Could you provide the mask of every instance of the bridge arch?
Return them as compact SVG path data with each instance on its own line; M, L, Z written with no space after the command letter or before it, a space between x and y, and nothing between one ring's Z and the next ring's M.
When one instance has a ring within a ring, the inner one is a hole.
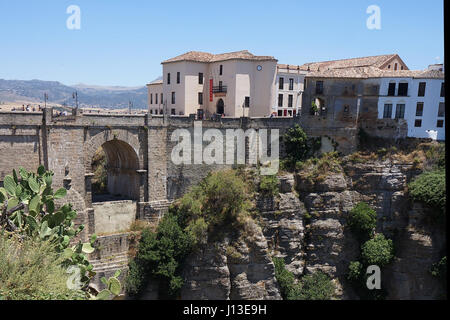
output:
M139 202L143 202L143 193L142 178L143 158L140 152L140 144L137 136L125 130L107 130L96 134L86 144L87 147L85 160L85 164L87 176L86 182L87 198L87 203L102 201L125 199L132 200ZM94 176L92 165L92 161L99 149L103 149L106 162L104 169L106 172L106 191L104 197L94 197L91 178Z

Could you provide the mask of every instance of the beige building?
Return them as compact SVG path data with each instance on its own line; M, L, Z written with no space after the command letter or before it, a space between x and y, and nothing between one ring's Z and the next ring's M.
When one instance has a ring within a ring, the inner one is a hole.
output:
M239 117L243 116L262 117L270 115L275 104L275 84L276 78L277 60L270 56L256 56L247 51L242 51L220 54L215 54L192 51L162 62L163 68L163 75L162 84L158 81L148 84L149 96L149 112L153 114L160 114L161 110L166 108L168 114L177 115L199 114L208 117L214 114L223 114L228 117ZM154 99L158 95L158 102ZM161 102L161 93L163 98Z
M163 89L163 81L159 79L147 84L148 90L148 100L149 112L152 114L163 114L163 106L164 108L163 102L164 98Z

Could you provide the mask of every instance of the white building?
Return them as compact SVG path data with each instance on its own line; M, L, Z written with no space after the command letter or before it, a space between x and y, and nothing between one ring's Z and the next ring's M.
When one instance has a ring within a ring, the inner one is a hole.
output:
M408 124L408 136L419 138L431 138L437 140L445 140L445 102L444 75L442 65L435 65L424 71L411 71L385 72L380 79L380 90L378 104L378 118L404 118Z
M304 89L304 84L305 76L307 73L306 69L298 66L278 64L277 69L276 82L275 87L276 91L275 95L276 99L276 105L273 106L272 114L275 116L286 117L290 117L295 116L300 113L302 101L302 96Z

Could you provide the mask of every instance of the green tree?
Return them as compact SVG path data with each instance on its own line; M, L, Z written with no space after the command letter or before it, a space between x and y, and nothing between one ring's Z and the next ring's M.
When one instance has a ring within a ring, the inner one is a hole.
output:
M446 208L446 192L445 169L438 169L431 171L422 173L412 181L409 185L409 194L414 201L422 202L435 209L442 215L445 216Z
M370 237L374 230L376 226L376 212L366 203L360 202L349 212L348 219L348 225L358 238L364 240Z
M385 238L383 234L377 234L374 238L367 241L362 245L361 250L361 254L363 261L366 265L376 265L381 268L391 262L394 256L394 248L392 240Z
M292 160L294 163L306 159L309 150L307 145L308 139L306 134L300 126L297 124L292 128L288 129L283 138L286 153L288 158Z

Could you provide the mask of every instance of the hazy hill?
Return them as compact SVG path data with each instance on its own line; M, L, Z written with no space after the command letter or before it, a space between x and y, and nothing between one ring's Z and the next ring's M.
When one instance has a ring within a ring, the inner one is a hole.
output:
M78 92L79 107L92 107L121 108L128 107L129 100L133 102L133 107L143 109L147 108L147 91L146 87L124 87L114 86L108 87L80 84L68 86L56 81L28 80L8 80L0 79L0 102L6 102L29 101L43 104L45 91L48 95L49 103L66 104L70 106L74 105L74 99L71 97L74 91Z

